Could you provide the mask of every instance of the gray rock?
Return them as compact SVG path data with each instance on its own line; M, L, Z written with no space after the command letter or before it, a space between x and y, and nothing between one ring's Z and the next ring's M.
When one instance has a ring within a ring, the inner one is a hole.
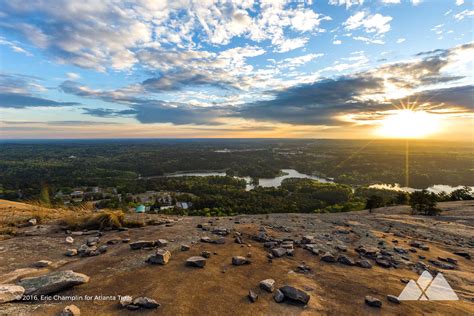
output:
M25 278L19 281L18 284L24 288L25 288L25 295L45 295L58 292L72 287L78 285L86 283L89 281L89 277L85 274L77 273L71 270L64 271L58 271L37 277Z
M275 257L281 257L285 255L286 255L287 251L285 248L275 248L273 249L272 250L272 255Z
M135 305L142 308L148 309L152 309L160 307L161 305L154 300L146 297L139 297L133 300L133 305Z
M133 303L133 298L130 296L121 296L120 299L120 305L123 307L125 307Z
M337 259L338 262L345 265L354 266L355 264L355 263L352 259L345 255L339 255L339 257Z
M284 294L285 299L287 299L293 302L300 303L305 305L309 302L310 298L310 296L305 292L301 290L291 286L286 285L278 289Z
M382 301L374 297L370 296L365 296L365 303L369 306L379 308L381 308L382 304Z
M97 252L100 254L102 254L106 252L107 252L108 248L108 246L107 245L103 245L97 248Z
M146 248L154 247L155 245L155 241L151 241L139 240L140 241L133 242L129 244L129 245L132 250L136 250Z
M266 279L261 281L260 281L259 285L261 289L266 290L264 291L270 292L270 293L274 291L275 280L273 279Z
M0 284L0 304L21 299L25 291L25 290L22 286L11 284Z
M336 261L335 257L334 256L334 255L329 252L327 252L323 255L322 255L320 260L326 262L332 263Z
M95 246L99 243L100 239L99 237L88 237L86 240L86 245L89 246Z
M186 251L190 250L190 246L188 245L186 245L182 244L180 249L182 250L180 251Z
M203 268L206 264L206 260L204 257L200 256L192 256L186 260L186 264L189 266L198 267Z
M279 303L283 302L283 301L285 297L283 293L278 289L274 292L273 298L275 301L275 302Z
M363 268L369 269L372 268L372 264L367 260L365 259L363 259L359 261L358 260L357 265Z
M163 249L159 249L155 254L150 256L146 261L148 263L153 264L157 264L164 265L168 263L171 257L171 255L170 251Z
M453 254L463 257L469 260L471 260L471 254L465 251L457 251L453 252Z
M238 266L248 264L252 263L251 262L248 258L241 256L233 256L232 259L232 264Z
M209 251L202 251L201 254L202 257L206 258L210 258L211 256L211 252Z
M396 304L400 304L400 301L397 296L391 295L387 295L387 299L388 301Z
M258 297L258 296L254 291L250 290L249 291L248 296L249 300L253 303L257 301Z
M200 238L201 242L209 243L211 242L211 238L206 236Z
M164 239L158 239L155 244L156 246L161 247L166 247L168 243L168 241Z
M390 268L391 266L390 262L388 260L380 258L377 258L376 261L377 264L382 267L386 268Z
M43 268L48 267L52 265L52 262L47 260L42 260L35 262L33 265L34 267L39 268Z

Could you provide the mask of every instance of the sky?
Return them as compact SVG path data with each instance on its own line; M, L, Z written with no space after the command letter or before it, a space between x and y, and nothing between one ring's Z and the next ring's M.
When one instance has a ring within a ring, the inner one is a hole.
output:
M473 141L474 95L473 77L474 55L473 28L474 4L472 0L373 0L253 1L198 1L34 0L28 1L0 0L0 138L203 138L207 137L308 138L355 138L418 137L449 140Z

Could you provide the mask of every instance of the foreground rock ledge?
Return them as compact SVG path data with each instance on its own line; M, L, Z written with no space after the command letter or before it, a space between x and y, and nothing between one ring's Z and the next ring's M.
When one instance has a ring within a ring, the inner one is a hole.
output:
M25 289L21 286L16 285L12 284L4 284L0 285L0 304L12 301L19 300L20 300L23 295L25 291Z
M64 271L59 271L55 272L45 275L37 277L26 278L19 281L18 284L25 289L25 295L45 295L58 292L72 287L78 285L86 283L89 281L89 277L85 274L77 273L71 270Z

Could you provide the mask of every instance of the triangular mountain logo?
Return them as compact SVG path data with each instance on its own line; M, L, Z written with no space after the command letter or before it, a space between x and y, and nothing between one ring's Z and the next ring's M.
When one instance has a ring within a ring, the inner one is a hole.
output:
M419 300L423 301L430 300L460 300L456 294L450 286L442 274L443 273L438 273L434 279L428 271L424 271L417 281L410 280L405 287L397 299L406 301L411 300Z

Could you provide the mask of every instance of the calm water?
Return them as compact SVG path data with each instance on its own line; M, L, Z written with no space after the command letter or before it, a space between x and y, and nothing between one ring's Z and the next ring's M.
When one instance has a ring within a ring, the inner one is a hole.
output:
M259 186L264 187L279 187L284 179L291 178L304 178L316 180L325 183L333 183L333 180L328 179L301 173L293 169L283 169L281 170L284 175L272 178L259 178ZM179 173L167 175L167 177L197 176L199 177L210 176L226 176L226 172L182 172L184 173ZM413 192L418 189L408 187L402 187L397 184L393 185L387 184L374 184L369 187L373 188L394 190L396 191ZM455 187L447 185L443 185L435 185L427 188L428 191L436 193L445 192L449 194L454 190L462 188L462 186L457 186ZM246 190L250 190L256 188L251 182L251 177L236 177L236 178L245 180L247 184L246 186ZM470 188L474 190L474 186Z

